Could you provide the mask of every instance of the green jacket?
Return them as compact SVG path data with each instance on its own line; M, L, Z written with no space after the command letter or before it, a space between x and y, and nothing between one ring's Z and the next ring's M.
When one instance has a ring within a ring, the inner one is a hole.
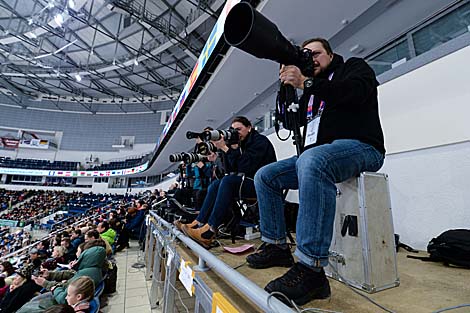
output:
M57 281L67 279L67 282L62 286L56 287L53 292L54 298L58 304L66 304L66 297L68 284L79 277L83 276L87 276L91 278L96 286L103 280L102 271L106 257L106 253L103 247L95 246L97 247L92 247L84 251L80 256L75 267L78 271L55 271L49 273L49 279L53 279ZM45 288L49 290L56 283L46 282Z
M110 227L107 231L101 234L100 233L101 238L105 240L112 246L115 240L116 234L115 230L114 230L111 228Z

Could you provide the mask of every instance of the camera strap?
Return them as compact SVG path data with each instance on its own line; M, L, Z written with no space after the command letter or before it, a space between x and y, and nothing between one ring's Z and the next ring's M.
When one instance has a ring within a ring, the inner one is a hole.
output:
M308 146L316 143L317 141L320 119L323 111L325 107L325 101L321 99L316 115L312 119L313 113L314 95L311 95L307 107L307 129L305 141L305 145L303 146ZM328 80L330 81L332 80L334 72L329 75Z

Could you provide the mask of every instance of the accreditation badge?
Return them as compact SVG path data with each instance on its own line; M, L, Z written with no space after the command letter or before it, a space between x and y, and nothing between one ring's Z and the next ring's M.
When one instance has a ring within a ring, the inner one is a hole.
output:
M305 146L308 146L316 143L318 134L320 119L321 115L316 115L315 118L308 122L307 126L307 130L305 142Z

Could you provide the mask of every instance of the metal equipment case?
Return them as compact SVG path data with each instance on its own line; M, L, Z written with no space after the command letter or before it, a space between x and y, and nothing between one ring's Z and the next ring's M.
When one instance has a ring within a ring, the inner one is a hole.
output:
M392 215L387 174L363 172L359 177L350 179L337 185L338 191L334 229L332 242L330 248L330 265L324 269L328 276L368 292L372 293L400 285L399 281L396 262L396 255Z

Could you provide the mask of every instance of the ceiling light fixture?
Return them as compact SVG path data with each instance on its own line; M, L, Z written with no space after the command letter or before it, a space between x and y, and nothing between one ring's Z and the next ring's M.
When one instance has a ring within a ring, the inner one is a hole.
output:
M75 78L77 82L81 82L82 78L80 75L81 74L77 74L76 73Z
M64 21L62 14L58 14L54 17L54 20L57 24L60 28L61 27Z

